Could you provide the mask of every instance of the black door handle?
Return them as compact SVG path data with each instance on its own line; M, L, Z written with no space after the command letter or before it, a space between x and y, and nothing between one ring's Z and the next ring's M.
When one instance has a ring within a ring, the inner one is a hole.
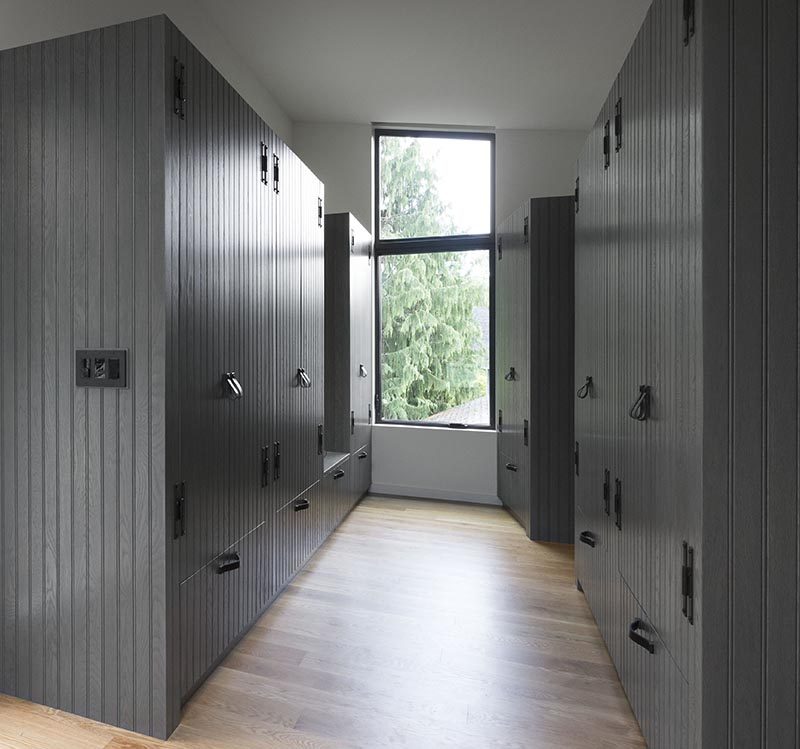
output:
M514 381L517 379L517 375L515 367L511 366L509 370L504 376L505 381Z
M317 440L318 442L317 447L317 451L318 455L324 455L324 426L320 423L317 428Z
M577 390L576 394L579 399L586 399L590 394L592 388L593 382L592 376L586 376L585 383Z
M359 460L362 460L368 458L368 456L367 452L362 451L357 456Z
M226 393L227 397L232 400L237 400L243 398L243 389L237 378L235 372L226 372L224 376L224 382L227 388Z
M517 472L519 467L515 464L511 463L507 463L505 467L506 467L506 469L512 472Z
M280 480L281 462L281 447L280 442L275 442L273 446L273 464L274 480Z
M646 650L651 654L655 654L655 646L652 641L639 634L639 631L647 632L648 628L645 622L638 618L633 620L629 626L628 636L633 642Z
M233 552L228 554L223 555L218 562L216 572L221 575L235 570L240 568L240 558L238 552Z
M305 499L299 499L295 501L293 508L295 512L303 511L308 509L310 505L309 500Z
M579 536L579 540L583 543L595 549L596 544L596 540L592 532L588 531L582 531Z
M350 425L351 431L351 435L355 434L354 433L355 425L355 415L354 411L351 411Z
M345 476L345 472L341 470L336 470L338 471L334 472L333 477L334 480L338 480L344 477Z
M368 377L368 372L365 367L364 364L360 364L359 367L359 377L364 378Z

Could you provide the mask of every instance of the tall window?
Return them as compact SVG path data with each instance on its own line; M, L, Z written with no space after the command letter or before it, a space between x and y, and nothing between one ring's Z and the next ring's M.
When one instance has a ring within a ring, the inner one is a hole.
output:
M376 130L376 243L378 293L377 410L379 421L455 427L493 427L493 393L494 135L488 134L395 130Z

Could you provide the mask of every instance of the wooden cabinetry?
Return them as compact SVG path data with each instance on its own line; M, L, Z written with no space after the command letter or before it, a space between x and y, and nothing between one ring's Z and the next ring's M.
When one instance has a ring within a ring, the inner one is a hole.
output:
M498 495L533 540L567 542L573 539L573 396L572 392L574 281L574 205L572 196L531 200L499 225L496 260L496 345L495 356L498 445Z

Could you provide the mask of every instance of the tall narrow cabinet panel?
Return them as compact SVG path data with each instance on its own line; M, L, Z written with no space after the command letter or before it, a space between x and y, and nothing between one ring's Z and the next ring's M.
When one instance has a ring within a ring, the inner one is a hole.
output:
M165 588L167 518L163 502L165 470L165 256L164 122L165 26L162 18L146 20L0 52L0 352L0 541L4 572L0 590L0 691L148 733L166 733ZM75 388L76 348L128 348L128 388Z
M358 500L365 494L371 482L372 362L373 277L372 240L369 233L349 212L325 216L325 349L326 361L324 441L326 450L350 455L350 487Z
M574 198L570 197L534 199L513 213L499 228L496 269L496 358L498 421L498 484L500 499L533 540L570 542L574 530L573 467L575 462L572 381L574 365Z

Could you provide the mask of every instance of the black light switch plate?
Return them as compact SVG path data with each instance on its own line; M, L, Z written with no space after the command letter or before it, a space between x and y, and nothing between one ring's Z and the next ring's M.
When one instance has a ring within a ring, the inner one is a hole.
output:
M86 387L127 388L127 350L121 349L96 349L94 350L76 350L76 387Z

